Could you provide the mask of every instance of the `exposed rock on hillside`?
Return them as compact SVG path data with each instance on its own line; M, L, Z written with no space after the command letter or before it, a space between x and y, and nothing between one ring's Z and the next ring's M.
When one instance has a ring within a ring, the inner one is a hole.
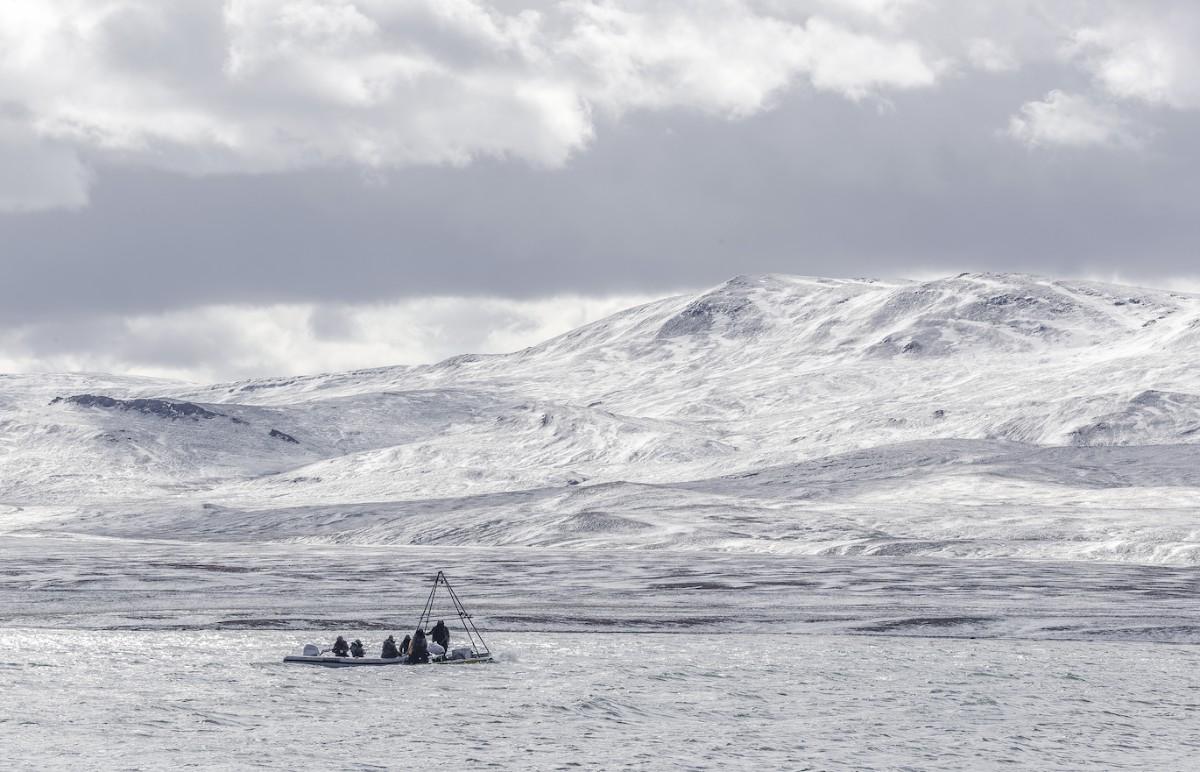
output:
M174 420L186 418L194 420L215 418L221 415L190 402L161 399L119 399L101 395L81 394L67 397L56 397L50 404L66 403L86 407L132 411Z

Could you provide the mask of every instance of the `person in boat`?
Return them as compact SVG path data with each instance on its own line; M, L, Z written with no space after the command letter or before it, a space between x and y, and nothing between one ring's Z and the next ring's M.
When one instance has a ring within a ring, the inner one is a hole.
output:
M334 643L332 649L332 653L337 657L345 657L349 656L349 645L341 635L338 635Z
M394 659L399 657L400 653L397 647L393 636L389 635L382 644L381 658L386 659Z
M425 634L423 630L419 628L414 632L408 649L407 664L424 664L429 662L429 652Z
M355 658L361 658L365 656L365 650L361 640L357 639L350 645L350 653Z
M450 634L449 630L442 620L439 620L429 634L432 640L437 644L445 651L449 651Z
M407 657L409 650L411 642L411 635L406 635L402 641L399 648L399 652L400 656Z

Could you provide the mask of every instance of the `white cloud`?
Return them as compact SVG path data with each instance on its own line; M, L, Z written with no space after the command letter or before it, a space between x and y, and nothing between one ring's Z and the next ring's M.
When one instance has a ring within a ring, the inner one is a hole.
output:
M189 174L278 172L307 168L355 166L368 171L414 165L466 165L482 158L512 159L542 167L561 167L594 142L599 114L616 119L633 111L689 110L736 120L768 110L798 84L854 100L936 86L955 59L980 72L1009 72L1027 62L1083 68L1107 97L1179 109L1200 109L1200 11L1186 3L1131 4L1030 2L1017 12L1009 5L938 0L543 0L525 5L493 0L149 0L6 0L0 11L0 212L85 206L91 169L133 163ZM1012 135L1030 144L1134 145L1138 136L1104 99L1060 96L1027 103L1009 125Z
M823 0L823 5L834 11L841 11L850 12L864 17L886 26L897 26L916 9L929 5L925 0Z
M375 305L280 304L257 307L218 305L134 316L107 316L31 324L0 330L0 372L45 372L72 371L116 372L208 382L257 376L306 374L380 366L429 363L462 353L502 353L526 347L652 298L639 296L586 297L570 296L524 301L493 298L438 297Z
M1082 63L1107 92L1118 98L1140 100L1148 103L1180 109L1200 109L1200 86L1195 75L1200 69L1200 14L1195 9L1152 17L1136 15L1118 17L1103 24L1078 29L1065 49L1065 55Z
M927 61L918 45L910 41L886 42L870 36L855 34L821 19L813 19L808 22L803 60L805 69L809 72L814 86L821 89L840 93L852 99L858 99L876 91L889 88L904 89L931 86L935 83L940 64Z
M1011 48L989 38L982 37L969 40L967 51L968 59L972 65L978 69L990 72L1004 72L1013 71L1019 68L1020 64Z
M777 15L751 0L693 0L689 3L576 0L548 3L539 11L506 12L479 0L228 0L222 6L207 0L10 0L0 5L0 100L21 116L21 132L54 151L29 158L62 167L50 177L63 178L72 159L144 164L187 173L248 173L347 164L376 168L421 164L466 164L482 157L512 158L543 166L560 166L588 145L594 136L593 112L684 108L735 118L757 113L797 79L856 100L883 90L933 86L938 70L914 40L856 30L851 20ZM909 3L892 0L830 0L815 7L847 4L878 20L894 21ZM0 196L0 209L48 207L56 198L31 190L28 202ZM78 193L58 196L66 205L78 205Z
M690 107L738 117L756 113L769 105L771 98L797 77L806 75L814 87L856 100L881 89L933 86L937 74L915 43L889 41L853 31L818 16L799 24L749 12L741 2L701 2L705 14L686 4L665 4L653 13L626 10L611 4L578 3L581 21L556 50L583 64L583 92L588 100L615 112L638 108Z
M1142 143L1132 124L1111 106L1094 102L1087 97L1055 90L1048 93L1043 100L1026 102L1015 116L1011 116L1007 131L1008 135L1031 147L1040 147L1054 145L1082 147L1091 146L1114 146L1137 147Z
M1200 83L1193 74L1200 70L1200 11L1190 3L1149 3L1094 6L1081 6L1091 12L1064 25L1069 31L1067 42L1059 45L1059 58L1076 65L1093 77L1096 87L1093 97L1053 91L1042 101L1027 102L1009 122L1008 134L1031 146L1051 145L1141 147L1149 134L1132 119L1137 103L1180 110L1200 109Z

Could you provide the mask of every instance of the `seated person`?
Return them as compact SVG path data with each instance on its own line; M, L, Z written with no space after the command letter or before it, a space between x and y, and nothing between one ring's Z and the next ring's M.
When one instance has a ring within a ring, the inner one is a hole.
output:
M424 664L429 662L429 653L425 634L423 630L418 628L413 635L408 651L407 664Z
M355 658L361 658L365 656L365 650L361 640L357 639L350 645L350 653Z
M336 657L345 657L349 656L349 645L342 636L338 635L333 645L332 652Z
M393 659L398 658L400 654L392 635L389 635L382 644L381 658L386 659Z

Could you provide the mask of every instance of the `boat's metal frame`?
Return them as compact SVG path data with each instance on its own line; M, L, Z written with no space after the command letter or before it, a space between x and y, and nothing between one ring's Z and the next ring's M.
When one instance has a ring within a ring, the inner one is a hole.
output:
M470 614L466 611L457 594L449 582L443 571L439 570L434 580L433 586L417 623L417 629L424 630L431 619L436 595L439 587L444 584L464 630L468 637L475 659L491 661L491 653Z

